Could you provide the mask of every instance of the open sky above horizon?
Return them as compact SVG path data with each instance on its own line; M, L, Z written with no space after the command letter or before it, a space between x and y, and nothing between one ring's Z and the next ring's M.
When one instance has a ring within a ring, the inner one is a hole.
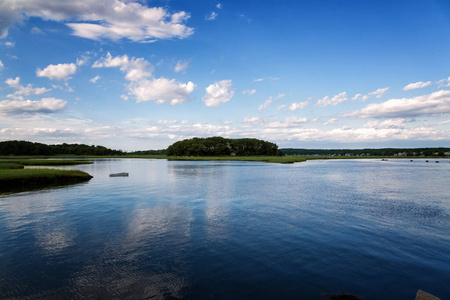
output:
M134 1L130 0L1 0L0 5L0 140L25 140L50 144L65 143L85 143L129 151L165 148L176 141L194 137L222 136L232 138L257 138L277 143L279 147L312 148L450 147L450 2L446 0L347 1L187 0Z

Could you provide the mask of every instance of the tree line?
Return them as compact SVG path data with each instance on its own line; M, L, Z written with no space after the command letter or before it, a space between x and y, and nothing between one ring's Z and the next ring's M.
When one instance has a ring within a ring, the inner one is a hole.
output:
M167 156L230 156L234 155L239 156L270 156L283 155L276 144L262 140L246 138L238 139L231 139L220 137L198 138L194 138L176 142L167 148Z
M80 144L67 144L49 145L26 141L8 141L0 142L0 155L97 155L101 156L104 155L120 155L124 154L122 151L109 149L103 146L99 146Z
M444 148L442 147L438 148L392 148L370 149L371 148L363 149L301 149L291 148L281 149L285 155L303 155L340 156L350 155L355 156L429 156L427 157L436 156L446 156L445 152L446 153L450 152L450 148Z

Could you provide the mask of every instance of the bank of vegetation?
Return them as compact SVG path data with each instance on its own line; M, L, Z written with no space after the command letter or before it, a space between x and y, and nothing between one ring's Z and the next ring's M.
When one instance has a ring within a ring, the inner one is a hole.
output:
M25 165L30 166L45 166L72 165L82 163L92 163L87 161L75 161L53 160L12 160L8 161L0 161L0 192L7 192L31 190L55 186L79 183L90 180L93 177L87 173L77 170L43 169L28 169L24 168Z
M441 157L450 156L450 148L440 147L435 148L385 148L375 149L371 148L361 149L313 149L291 148L284 148L280 150L286 155L320 156L344 156L365 157L369 156L376 157Z
M211 137L207 138L194 138L176 142L167 148L167 156L198 156L202 157L211 156L276 156L282 156L283 154L278 148L276 144L262 140L245 138L241 139L231 139L220 137Z

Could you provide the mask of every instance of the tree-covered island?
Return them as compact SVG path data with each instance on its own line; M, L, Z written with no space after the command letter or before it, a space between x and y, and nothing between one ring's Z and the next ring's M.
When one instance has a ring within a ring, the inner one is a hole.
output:
M232 139L220 137L201 138L197 138L197 137L176 142L167 148L167 156L282 156L283 154L275 143L273 143L261 140L248 138L236 139Z

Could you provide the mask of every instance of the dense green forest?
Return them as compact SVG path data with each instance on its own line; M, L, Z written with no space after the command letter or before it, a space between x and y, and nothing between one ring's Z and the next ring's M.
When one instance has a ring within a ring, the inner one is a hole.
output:
M25 141L5 141L0 143L0 155L120 155L125 154L119 150L112 150L102 146L91 146L83 144L70 144L48 145L40 143L36 143Z
M278 150L278 146L276 144L262 140L245 138L241 139L229 139L221 137L211 137L207 138L194 138L176 142L167 148L167 156L228 156L232 155L241 156L271 156L282 155L282 152Z
M448 153L450 153L450 148L444 148L393 148L371 149L299 149L291 148L281 149L285 155L309 155L332 156L396 156L400 157L407 156L429 156L427 157L436 156L448 156Z

